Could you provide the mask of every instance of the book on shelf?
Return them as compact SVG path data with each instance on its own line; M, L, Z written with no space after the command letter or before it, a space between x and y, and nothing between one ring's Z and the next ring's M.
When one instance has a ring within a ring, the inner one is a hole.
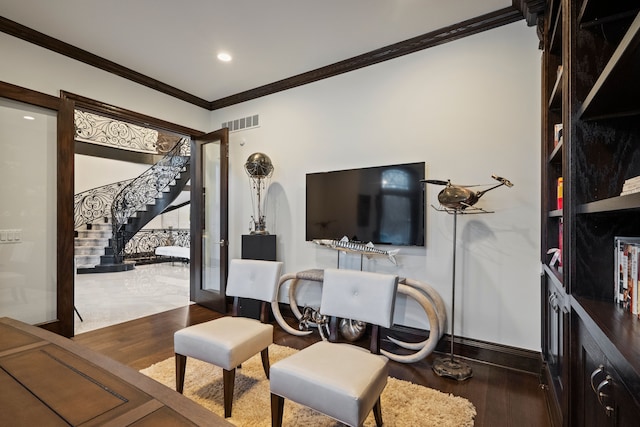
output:
M629 256L631 265L629 270L630 272L630 277L628 279L629 297L629 310L632 314L637 315L638 313L638 273L639 275L638 266L638 257L640 254L640 245L631 245Z
M563 141L563 125L564 124L560 123L554 125L554 147L555 147L560 143Z
M625 180L622 190L620 194L621 196L635 193L640 192L640 176L635 177Z
M560 218L559 224L558 227L558 243L559 255L558 264L560 268L562 267L563 263L563 258L562 254L563 250L563 218Z
M563 207L563 179L564 178L560 177L557 180L557 209L562 211Z
M630 237L616 236L614 239L614 302L625 310L638 316L639 308L638 296L639 292L640 264L640 237Z
M625 180L625 184L636 184L640 183L640 176L634 176L636 177L629 178Z
M628 259L626 255L624 250L625 244L621 241L618 247L618 268L619 272L618 289L618 303L620 306L624 306L625 296L625 289L627 286L628 264Z

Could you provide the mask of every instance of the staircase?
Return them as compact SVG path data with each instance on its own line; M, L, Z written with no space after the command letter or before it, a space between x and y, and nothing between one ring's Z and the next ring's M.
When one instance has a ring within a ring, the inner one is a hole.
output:
M84 224L81 229L76 230L76 236L74 240L76 265L79 273L82 270L93 269L96 265L100 264L100 258L105 252L105 247L109 245L109 241L112 234L112 227L108 218L104 218L104 222L96 222L88 224Z
M124 271L133 269L136 263L124 260L124 249L127 242L148 223L167 208L183 190L190 178L190 139L182 139L160 160L137 178L89 190L75 196L75 221L76 227L75 250L78 273L94 273Z

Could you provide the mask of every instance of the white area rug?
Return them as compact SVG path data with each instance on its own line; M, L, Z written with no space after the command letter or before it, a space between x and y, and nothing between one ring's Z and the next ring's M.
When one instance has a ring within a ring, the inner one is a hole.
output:
M403 427L427 426L450 427L473 426L476 410L473 404L465 398L455 396L390 377L381 399L384 426ZM226 420L240 427L270 427L270 399L269 386L258 354L244 364L236 372L232 417ZM223 405L222 369L194 359L188 358L185 378L184 395L222 417L224 415ZM330 418L290 401L285 401L283 424L287 426L313 426L336 427L342 425ZM175 362L173 357L141 370L142 373L175 390ZM270 362L273 363L298 351L274 344L269 347ZM370 414L364 426L375 426L374 414Z

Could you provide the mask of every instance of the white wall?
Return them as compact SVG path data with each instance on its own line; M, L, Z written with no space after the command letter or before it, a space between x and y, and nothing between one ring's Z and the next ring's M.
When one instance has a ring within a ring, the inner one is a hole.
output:
M210 121L210 112L206 110L101 70L0 32L0 51L2 55L0 62L0 80L55 96L59 96L61 90L69 92L178 124L206 132ZM185 64L184 72L189 73L189 64Z
M147 170L152 165L131 162L108 159L85 155L75 154L74 159L75 163L74 190L76 194L87 190L121 181L135 178Z
M0 209L0 317L5 316L33 324L54 320L56 316L56 259L57 237L56 192L56 140L57 118L55 112L21 103L0 99ZM19 230L18 238L13 234L9 236L7 230ZM26 120L24 116L30 116L33 120Z
M512 189L502 188L487 193L477 205L496 213L459 216L457 238L456 335L536 350L540 350L539 235L540 196L539 181L539 120L540 56L535 30L520 22L380 64L213 112L212 128L218 128L223 121L258 113L261 119L261 127L231 134L230 163L231 185L230 256L240 256L240 235L247 234L252 211L251 192L243 164L251 152L264 151L273 161L275 170L268 193L267 229L278 236L277 251L286 272L336 266L337 253L305 241L305 173L312 172L420 161L427 162L427 177L465 184L492 183L491 173L509 178L515 185ZM453 216L427 208L426 248L401 248L397 267L383 258L365 261L365 270L390 272L428 282L440 292L450 311L451 299ZM402 302L397 309L397 323L428 328L425 316L412 303L407 309ZM442 187L427 186L428 203L437 203L437 193ZM359 268L359 257L350 261L353 268ZM310 302L316 292L306 289Z
M336 266L336 253L304 241L305 174L309 172L419 161L427 161L429 178L448 179L464 184L491 182L490 175L496 173L512 180L516 186L488 193L477 205L496 211L492 214L465 216L459 218L456 301L456 335L536 350L540 350L539 269L539 119L540 57L534 28L527 28L523 21L366 68L211 113L97 69L0 33L0 80L57 96L60 89L204 131L218 129L223 121L257 113L261 116L261 127L232 135L230 182L230 256L240 257L240 235L247 233L252 211L250 189L242 164L254 151L265 151L276 164L266 213L268 230L278 236L279 259L285 261L285 272ZM427 208L427 248L401 248L398 268L381 258L364 263L367 270L391 272L427 282L439 290L447 305L451 306L452 216ZM428 328L423 316L415 306L398 305L397 322ZM428 186L428 202L435 204L438 188Z

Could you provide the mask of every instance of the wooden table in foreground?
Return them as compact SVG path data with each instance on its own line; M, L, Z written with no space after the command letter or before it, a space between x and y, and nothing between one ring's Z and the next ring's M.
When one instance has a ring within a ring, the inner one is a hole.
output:
M228 422L185 397L130 368L84 347L68 339L42 329L6 317L0 319L0 416L7 425L26 426L46 425L53 426L232 426Z

